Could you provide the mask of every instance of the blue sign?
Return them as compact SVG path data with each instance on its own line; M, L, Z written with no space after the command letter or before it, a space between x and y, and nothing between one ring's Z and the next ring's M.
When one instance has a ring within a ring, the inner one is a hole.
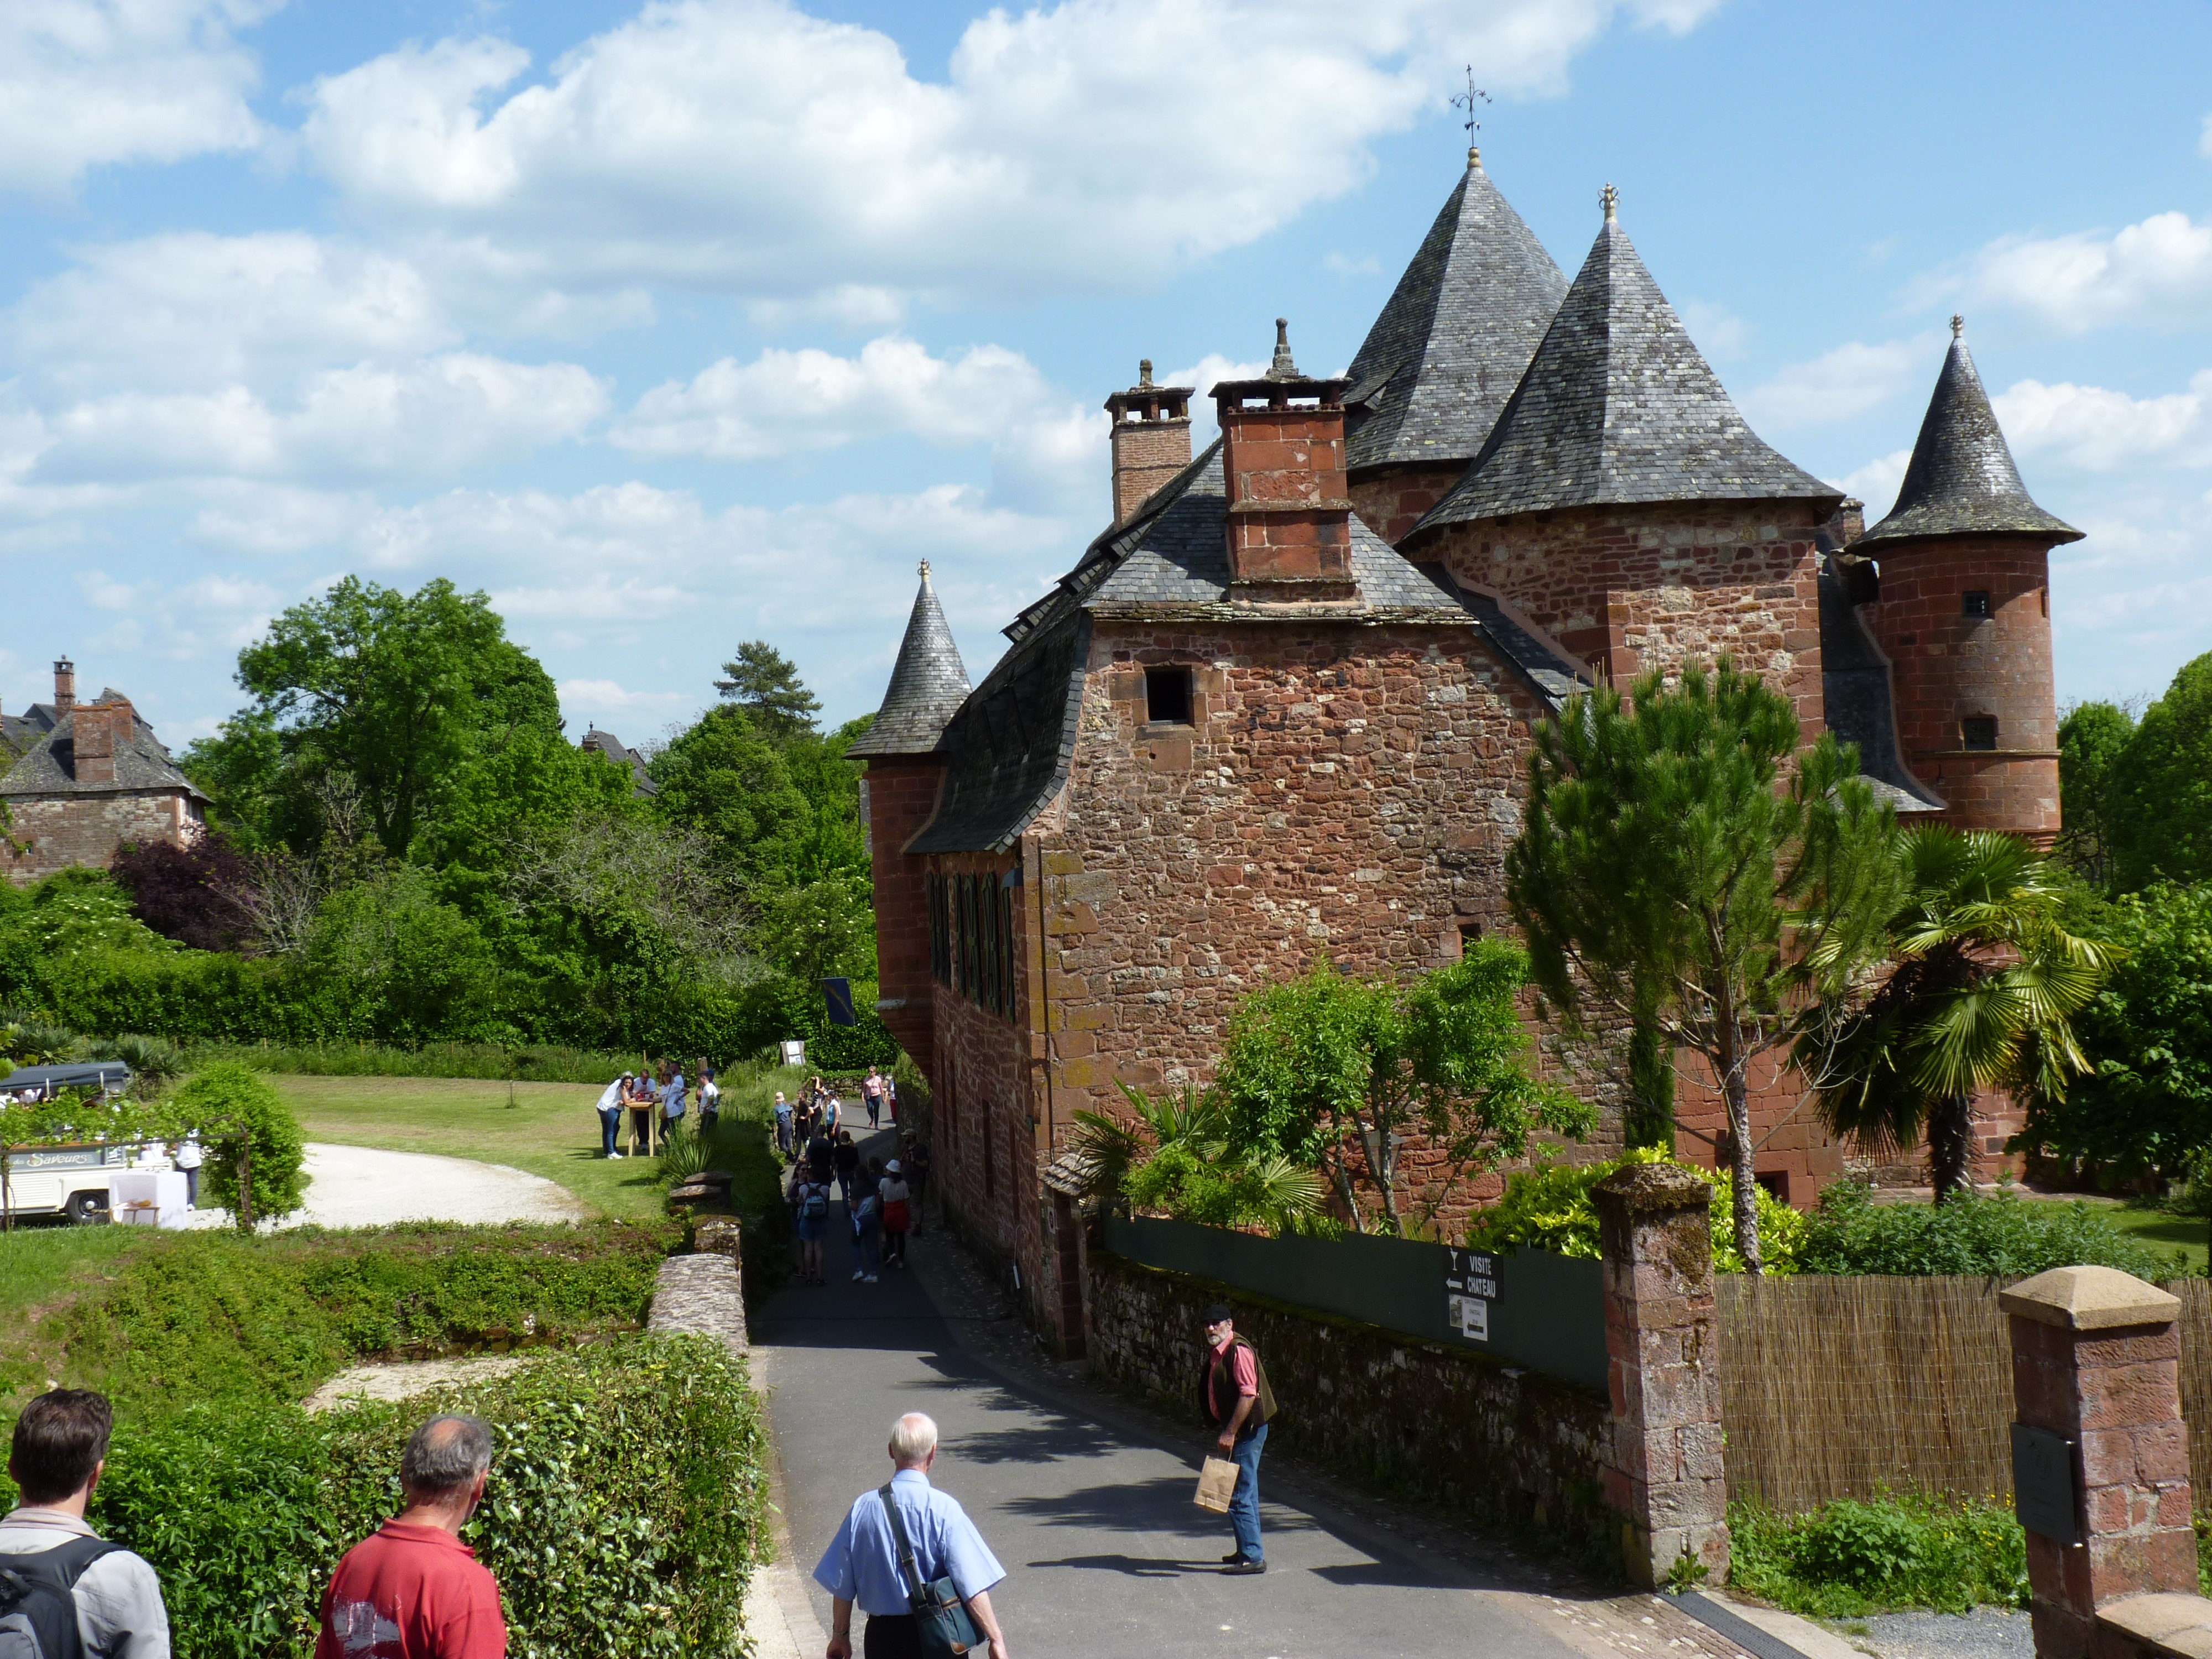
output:
M834 1026L854 1027L859 1024L849 978L832 977L822 980L829 1023Z

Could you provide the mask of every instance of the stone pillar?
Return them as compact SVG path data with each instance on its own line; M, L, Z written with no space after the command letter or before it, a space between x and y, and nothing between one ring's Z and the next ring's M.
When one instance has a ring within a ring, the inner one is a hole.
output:
M2154 1286L2109 1267L2073 1267L2046 1272L2002 1292L1999 1302L2009 1317L2017 1422L2073 1443L2069 1469L2015 1498L2027 1524L2039 1498L2071 1499L2073 1544L2031 1528L2027 1539L2036 1652L2041 1659L2075 1659L2092 1653L2098 1608L2119 1598L2160 1593L2196 1593L2197 1559L2191 1515L2188 1441L2179 1410L2179 1301Z
M1708 1584L1726 1582L1729 1555L1710 1214L1713 1188L1700 1177L1671 1164L1624 1167L1592 1189L1601 1224L1612 1426L1603 1487L1607 1504L1621 1514L1624 1565L1630 1579L1644 1588L1661 1588L1685 1554L1705 1565Z

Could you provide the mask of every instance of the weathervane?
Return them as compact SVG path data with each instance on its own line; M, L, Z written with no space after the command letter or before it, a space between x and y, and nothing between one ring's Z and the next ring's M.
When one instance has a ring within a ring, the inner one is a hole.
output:
M1480 124L1477 113L1477 104L1489 105L1493 101L1488 93L1474 85L1471 64L1467 66L1467 91L1465 94L1453 97L1449 101L1452 106L1465 108L1468 118L1462 123L1468 137L1470 162L1479 161L1479 151L1474 142L1475 134L1480 131Z

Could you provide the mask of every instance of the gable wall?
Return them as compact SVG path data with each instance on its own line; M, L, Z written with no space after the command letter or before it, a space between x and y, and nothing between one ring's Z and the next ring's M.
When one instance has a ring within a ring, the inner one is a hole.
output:
M1445 469L1389 468L1352 480L1349 496L1359 518L1377 535L1395 547L1451 489L1465 470L1463 465Z
M200 821L192 816L189 797L173 790L91 796L80 795L9 800L13 827L0 832L7 840L0 848L0 865L10 881L23 886L69 867L106 868L121 844L163 841L189 847L203 833Z

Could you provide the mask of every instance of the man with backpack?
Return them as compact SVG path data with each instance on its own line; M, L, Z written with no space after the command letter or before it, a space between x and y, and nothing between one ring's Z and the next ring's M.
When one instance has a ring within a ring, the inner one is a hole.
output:
M104 1468L112 1424L112 1408L104 1395L88 1390L57 1389L30 1401L15 1423L8 1469L20 1491L21 1504L0 1522L0 1567L21 1583L0 1587L0 1659L167 1659L171 1651L168 1623L156 1573L142 1557L98 1538L83 1517Z
M471 1416L435 1416L415 1432L403 1455L399 1476L406 1505L400 1514L343 1557L324 1598L315 1659L505 1659L507 1636L497 1583L459 1535L483 1499L491 1457L491 1437L487 1425Z
M1006 1573L957 1499L933 1487L927 1477L938 1453L938 1425L926 1414L910 1412L893 1425L888 1449L895 1471L886 1485L858 1498L816 1568L814 1580L833 1597L833 1626L827 1659L851 1659L851 1617L856 1606L868 1615L863 1638L865 1659L914 1659L951 1650L947 1641L964 1643L969 1654L1007 1659L1007 1647L988 1594Z
M1218 1302L1206 1310L1204 1322L1207 1352L1200 1369L1199 1395L1207 1427L1216 1430L1217 1455L1237 1462L1239 1471L1229 1511L1237 1548L1223 1558L1224 1575L1257 1575L1266 1571L1258 1498L1258 1470L1275 1401L1255 1346L1235 1332L1231 1309Z
M824 1249L832 1189L826 1175L818 1174L811 1164L796 1170L789 1188L796 1237L799 1246L801 1284L825 1285Z

